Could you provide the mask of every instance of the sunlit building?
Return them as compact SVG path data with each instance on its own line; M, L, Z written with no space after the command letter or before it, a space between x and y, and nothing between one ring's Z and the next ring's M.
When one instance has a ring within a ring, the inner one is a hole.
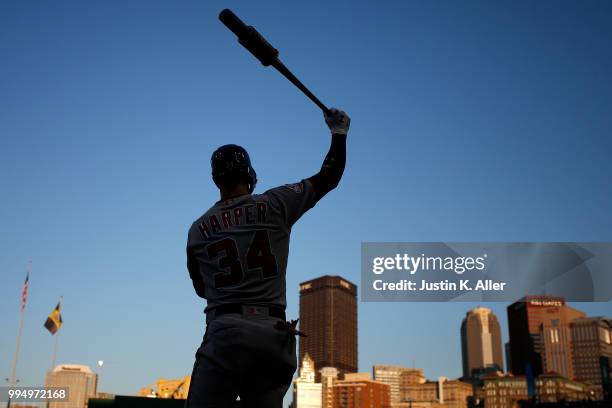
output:
M187 397L191 379L191 376L187 376L177 379L167 379L161 378L157 380L155 384L140 389L139 394L140 396L170 399L186 399Z
M307 352L304 356L299 372L299 377L293 381L293 401L291 407L294 408L322 408L322 383L315 383L315 367L314 362Z
M313 360L316 367L334 367L339 370L341 379L343 374L357 371L357 286L341 277L326 275L300 284L300 329L308 335L299 339L299 361L303 360L305 354L308 353ZM316 380L320 382L320 377L317 373Z
M46 374L45 387L55 387L68 388L68 401L56 402L51 401L48 408L82 408L87 407L89 398L96 398L98 377L88 366L73 364L62 364L57 366Z
M449 408L467 408L469 399L473 394L473 386L469 383L457 380L449 380L445 377L441 377L436 381L425 381L421 383L406 384L402 384L400 388L400 401L431 405L442 404Z
M333 408L391 408L390 397L390 386L381 382L372 380L370 373L346 373L344 379L336 381L333 387Z
M422 369L410 368L397 365L381 365L373 365L373 375L375 380L389 385L390 389L390 401L392 405L400 402L400 386L402 382L402 377L405 384L412 382L419 383L425 381Z
M478 307L467 312L461 326L461 340L462 352L463 374L464 378L476 377L480 374L489 371L499 371L503 370L503 364L501 334L500 326L496 316L490 309L482 307Z
M318 371L321 379L322 391L322 408L333 408L333 386L338 379L338 369L331 367L325 367Z

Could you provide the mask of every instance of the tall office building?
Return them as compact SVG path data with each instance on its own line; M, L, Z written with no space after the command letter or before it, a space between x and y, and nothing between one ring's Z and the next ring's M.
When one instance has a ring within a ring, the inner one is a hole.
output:
M306 353L302 362L299 373L299 377L293 381L293 401L290 408L322 408L322 383L315 383L315 366L311 357Z
M46 377L45 383L45 387L64 387L68 388L68 400L61 402L50 402L49 408L86 408L89 398L96 398L98 376L88 367L83 365L69 364L62 364L49 371Z
M352 283L338 276L330 276L326 275L300 284L300 329L308 335L299 339L299 361L303 360L305 354L308 353L312 358L316 367L334 367L338 369L341 376L345 373L356 372L358 367L357 352L357 287ZM320 381L320 373L317 373L317 382Z
M612 319L601 317L594 317L590 318L579 318L570 323L571 331L574 365L574 371L576 379L596 386L597 398L601 399L605 398L612 399Z
M462 351L463 373L463 378L469 378L473 376L477 376L490 370L499 371L503 371L502 344L500 326L497 318L490 309L482 307L477 307L467 312L461 326L461 341Z
M582 312L567 306L563 298L547 296L527 296L507 307L510 343L510 369L514 375L531 373L534 377L544 372L561 370L565 367L572 367L571 343L567 334L567 328L572 320L586 316ZM545 348L545 345L548 349L548 355Z

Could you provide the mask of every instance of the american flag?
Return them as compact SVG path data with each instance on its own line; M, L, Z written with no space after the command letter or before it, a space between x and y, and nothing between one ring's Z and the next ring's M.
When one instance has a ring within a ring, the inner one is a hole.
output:
M22 295L21 311L22 309L22 312L25 308L29 283L29 271L28 271L24 284Z

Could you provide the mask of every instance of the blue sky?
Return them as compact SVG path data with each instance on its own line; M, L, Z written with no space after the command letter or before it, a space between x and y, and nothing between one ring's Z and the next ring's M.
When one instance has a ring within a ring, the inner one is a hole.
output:
M188 375L204 330L203 305L193 292L183 263L187 227L218 198L209 176L209 155L215 147L230 142L244 145L250 152L260 180L257 191L310 176L318 170L330 142L320 111L277 73L260 65L217 20L218 11L227 6L256 27L281 51L281 58L326 104L343 108L353 117L343 183L294 227L287 279L289 316L298 314L298 283L323 274L339 274L359 284L361 241L612 241L612 92L611 3L606 1L472 2L197 2L2 2L0 3L0 182L1 190L0 249L0 375L8 378L15 344L21 290L28 259L33 266L18 374L23 384L41 385L51 360L52 338L41 325L61 294L65 298L58 361L93 365L105 359L100 389L128 395L160 378ZM367 372L375 362L422 366L429 377L460 375L459 323L472 304L359 303L359 365ZM612 314L612 303L574 305L592 315ZM505 304L490 304L500 319L506 341Z

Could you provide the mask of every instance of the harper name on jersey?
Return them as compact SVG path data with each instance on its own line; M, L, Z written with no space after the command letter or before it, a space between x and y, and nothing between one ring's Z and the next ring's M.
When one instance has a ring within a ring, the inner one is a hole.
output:
M267 206L266 202L257 202L235 208L206 215L197 226L203 238L208 239L212 235L228 229L233 226L256 224L261 224L266 222Z

